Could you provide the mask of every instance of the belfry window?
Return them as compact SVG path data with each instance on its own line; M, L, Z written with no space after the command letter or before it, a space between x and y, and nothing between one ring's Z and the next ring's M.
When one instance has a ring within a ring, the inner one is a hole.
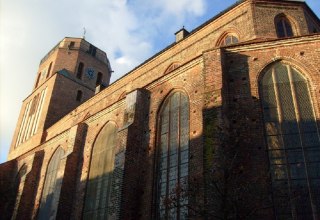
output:
M175 92L166 99L162 108L159 114L159 119L160 123L159 128L158 156L157 177L157 195L156 199L157 207L156 219L187 219L188 214L187 203L188 205L188 200L187 196L181 196L176 193L178 188L182 188L183 190L187 190L189 169L189 103L187 95L181 92ZM167 202L172 196L176 199L176 205Z
M109 121L102 129L98 135L94 144L93 149L92 156L89 173L89 178L87 184L87 189L85 199L85 204L84 208L83 219L108 219L109 217L108 212L110 204L110 198L113 175L115 156L115 151L117 136L117 131L118 129L115 123Z
M304 77L298 70L291 66L281 62L278 62L270 67L266 72L260 82L260 88L263 111L267 145L268 149L273 189L273 196L276 214L278 219L313 219L320 211L320 146L319 133L307 80Z
M101 72L98 72L97 76L96 85L96 86L101 85L102 81L102 78L103 76Z
M61 176L61 171L63 168L61 161L63 156L64 156L64 151L63 149L59 147L55 152L50 161L48 166L43 189L40 208L38 219L40 220L55 219L55 218L57 211L59 200L62 181L63 176Z
M78 90L77 93L76 101L77 101L81 102L83 94L84 93L80 90Z
M277 35L279 38L287 37L291 37L295 34L293 34L292 26L289 20L283 15L280 15L275 18L275 23L276 27Z
M83 69L84 65L81 61L78 66L77 73L76 77L79 79L81 79L83 74Z
M49 66L46 77L47 79L50 75L51 70L52 66L52 61L49 65Z

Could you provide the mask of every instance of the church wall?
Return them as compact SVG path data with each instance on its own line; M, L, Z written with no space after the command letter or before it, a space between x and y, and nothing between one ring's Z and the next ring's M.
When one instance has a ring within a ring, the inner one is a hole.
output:
M269 38L277 38L277 34L276 32L274 18L280 14L284 14L288 18L291 23L294 35L297 36L305 35L310 33L308 29L307 21L305 18L305 10L302 4L297 3L295 4L291 2L290 3L282 2L281 3L277 2L276 3L265 1L258 1L252 4L255 4L254 9L254 25L258 37Z

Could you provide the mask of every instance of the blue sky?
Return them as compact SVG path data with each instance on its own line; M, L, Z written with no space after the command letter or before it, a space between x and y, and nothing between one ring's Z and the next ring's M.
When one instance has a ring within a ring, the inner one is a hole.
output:
M26 1L16 0L0 0L0 164L6 160L8 151L23 99L29 95L32 89L40 60L50 49L66 36L75 37L82 37L84 26L86 30L86 40L106 51L114 71L111 81L114 81L139 64L157 52L174 42L174 33L183 26L190 31L237 1L235 0L104 0L70 0L66 1L58 0L30 0ZM305 0L318 16L320 16L320 0Z

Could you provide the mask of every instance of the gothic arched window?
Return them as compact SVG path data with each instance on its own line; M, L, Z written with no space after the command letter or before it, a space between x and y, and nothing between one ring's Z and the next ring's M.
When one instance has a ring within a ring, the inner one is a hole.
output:
M117 137L117 133L118 129L115 123L108 122L102 129L98 135L94 144L93 149L92 156L89 173L89 178L87 184L87 188L85 200L85 204L83 216L83 219L108 219L108 210L112 179L113 169L114 171L115 150Z
M238 37L234 34L228 33L230 34L225 35L220 41L220 46L225 46L237 43L239 42Z
M61 162L61 160L64 155L64 151L60 146L55 152L50 161L48 166L43 189L40 208L39 215L38 219L40 220L55 219L59 200L62 181L63 176L59 175L60 172L63 168Z
M275 21L277 36L280 38L287 37L291 37L295 34L293 34L292 26L290 22L286 17L287 16L282 15L278 15L275 19Z
M47 79L50 75L52 66L52 61L49 65L49 66L46 77Z
M82 77L84 65L81 61L78 66L77 73L76 77L79 79L83 78Z
M173 93L166 99L162 108L159 114L159 132L158 137L159 139L158 144L159 152L158 150L157 183L157 219L187 219L188 211L187 207L188 199L186 196L180 197L180 195L176 193L178 188L187 189L189 169L189 101L187 95L184 93L179 91ZM168 199L174 196L176 205L168 203Z
M283 219L313 219L313 214L319 213L320 209L320 146L319 133L307 80L304 77L296 68L281 62L278 62L271 66L266 72L260 82L260 87L265 129L270 163L270 169L272 180L274 204L277 217Z
M99 71L97 75L96 86L98 86L102 84L102 82L103 74L100 72Z
M27 172L27 167L25 163L20 169L16 178L14 187L17 193L16 196L15 204L13 213L11 219L11 220L15 220L17 216L18 209L20 204L21 197L23 192L24 186L25 181Z
M80 90L77 91L76 101L80 101L79 102L81 101L83 96L83 92Z

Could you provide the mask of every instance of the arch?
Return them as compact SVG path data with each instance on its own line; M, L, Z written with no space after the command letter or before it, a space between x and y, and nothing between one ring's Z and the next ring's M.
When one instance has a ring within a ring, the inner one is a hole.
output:
M79 79L82 79L84 65L81 61L78 66L77 73L76 77Z
M180 187L187 191L189 168L189 108L189 99L187 94L181 90L173 90L165 99L158 112L157 118L158 118L157 150L156 167L156 195L155 199L156 207L156 212L155 214L157 219L176 219L185 218L188 214L188 200L187 196L181 197L175 194L177 187ZM173 206L165 202L171 196L177 196L179 206Z
M277 216L288 218L295 215L299 218L308 219L320 209L320 204L316 202L320 200L320 193L317 189L320 182L320 141L319 130L313 105L309 85L307 79L298 69L287 63L278 61L268 66L259 82L259 89L263 114L266 142L268 149L274 196L274 204L280 204L286 201L290 201L289 207L275 206ZM303 203L303 208L300 207Z
M170 64L165 71L163 75L165 75L170 72L171 72L176 69L180 66L180 63L178 62L174 62Z
M294 24L294 20L291 18L290 18L283 13L279 13L281 14L276 15L274 19L275 26L277 35L279 38L290 37L291 37L297 34L296 31L295 25Z
M216 46L226 46L237 43L241 40L238 39L240 39L239 37L238 30L237 32L234 28L227 31L226 31L222 34L220 36L217 41Z
M62 181L63 176L59 176L59 172L63 169L63 165L61 161L65 153L63 149L59 146L55 151L50 160L47 168L44 185L42 193L40 208L39 212L38 219L42 220L49 219L54 219L56 215L59 201L61 187Z
M100 131L97 136L93 145L90 165L89 172L89 178L87 182L87 188L86 192L84 209L83 214L83 219L96 219L98 215L98 217L102 219L108 219L108 212L110 193L112 181L113 169L114 171L115 152L117 137L118 126L114 122L108 121Z

